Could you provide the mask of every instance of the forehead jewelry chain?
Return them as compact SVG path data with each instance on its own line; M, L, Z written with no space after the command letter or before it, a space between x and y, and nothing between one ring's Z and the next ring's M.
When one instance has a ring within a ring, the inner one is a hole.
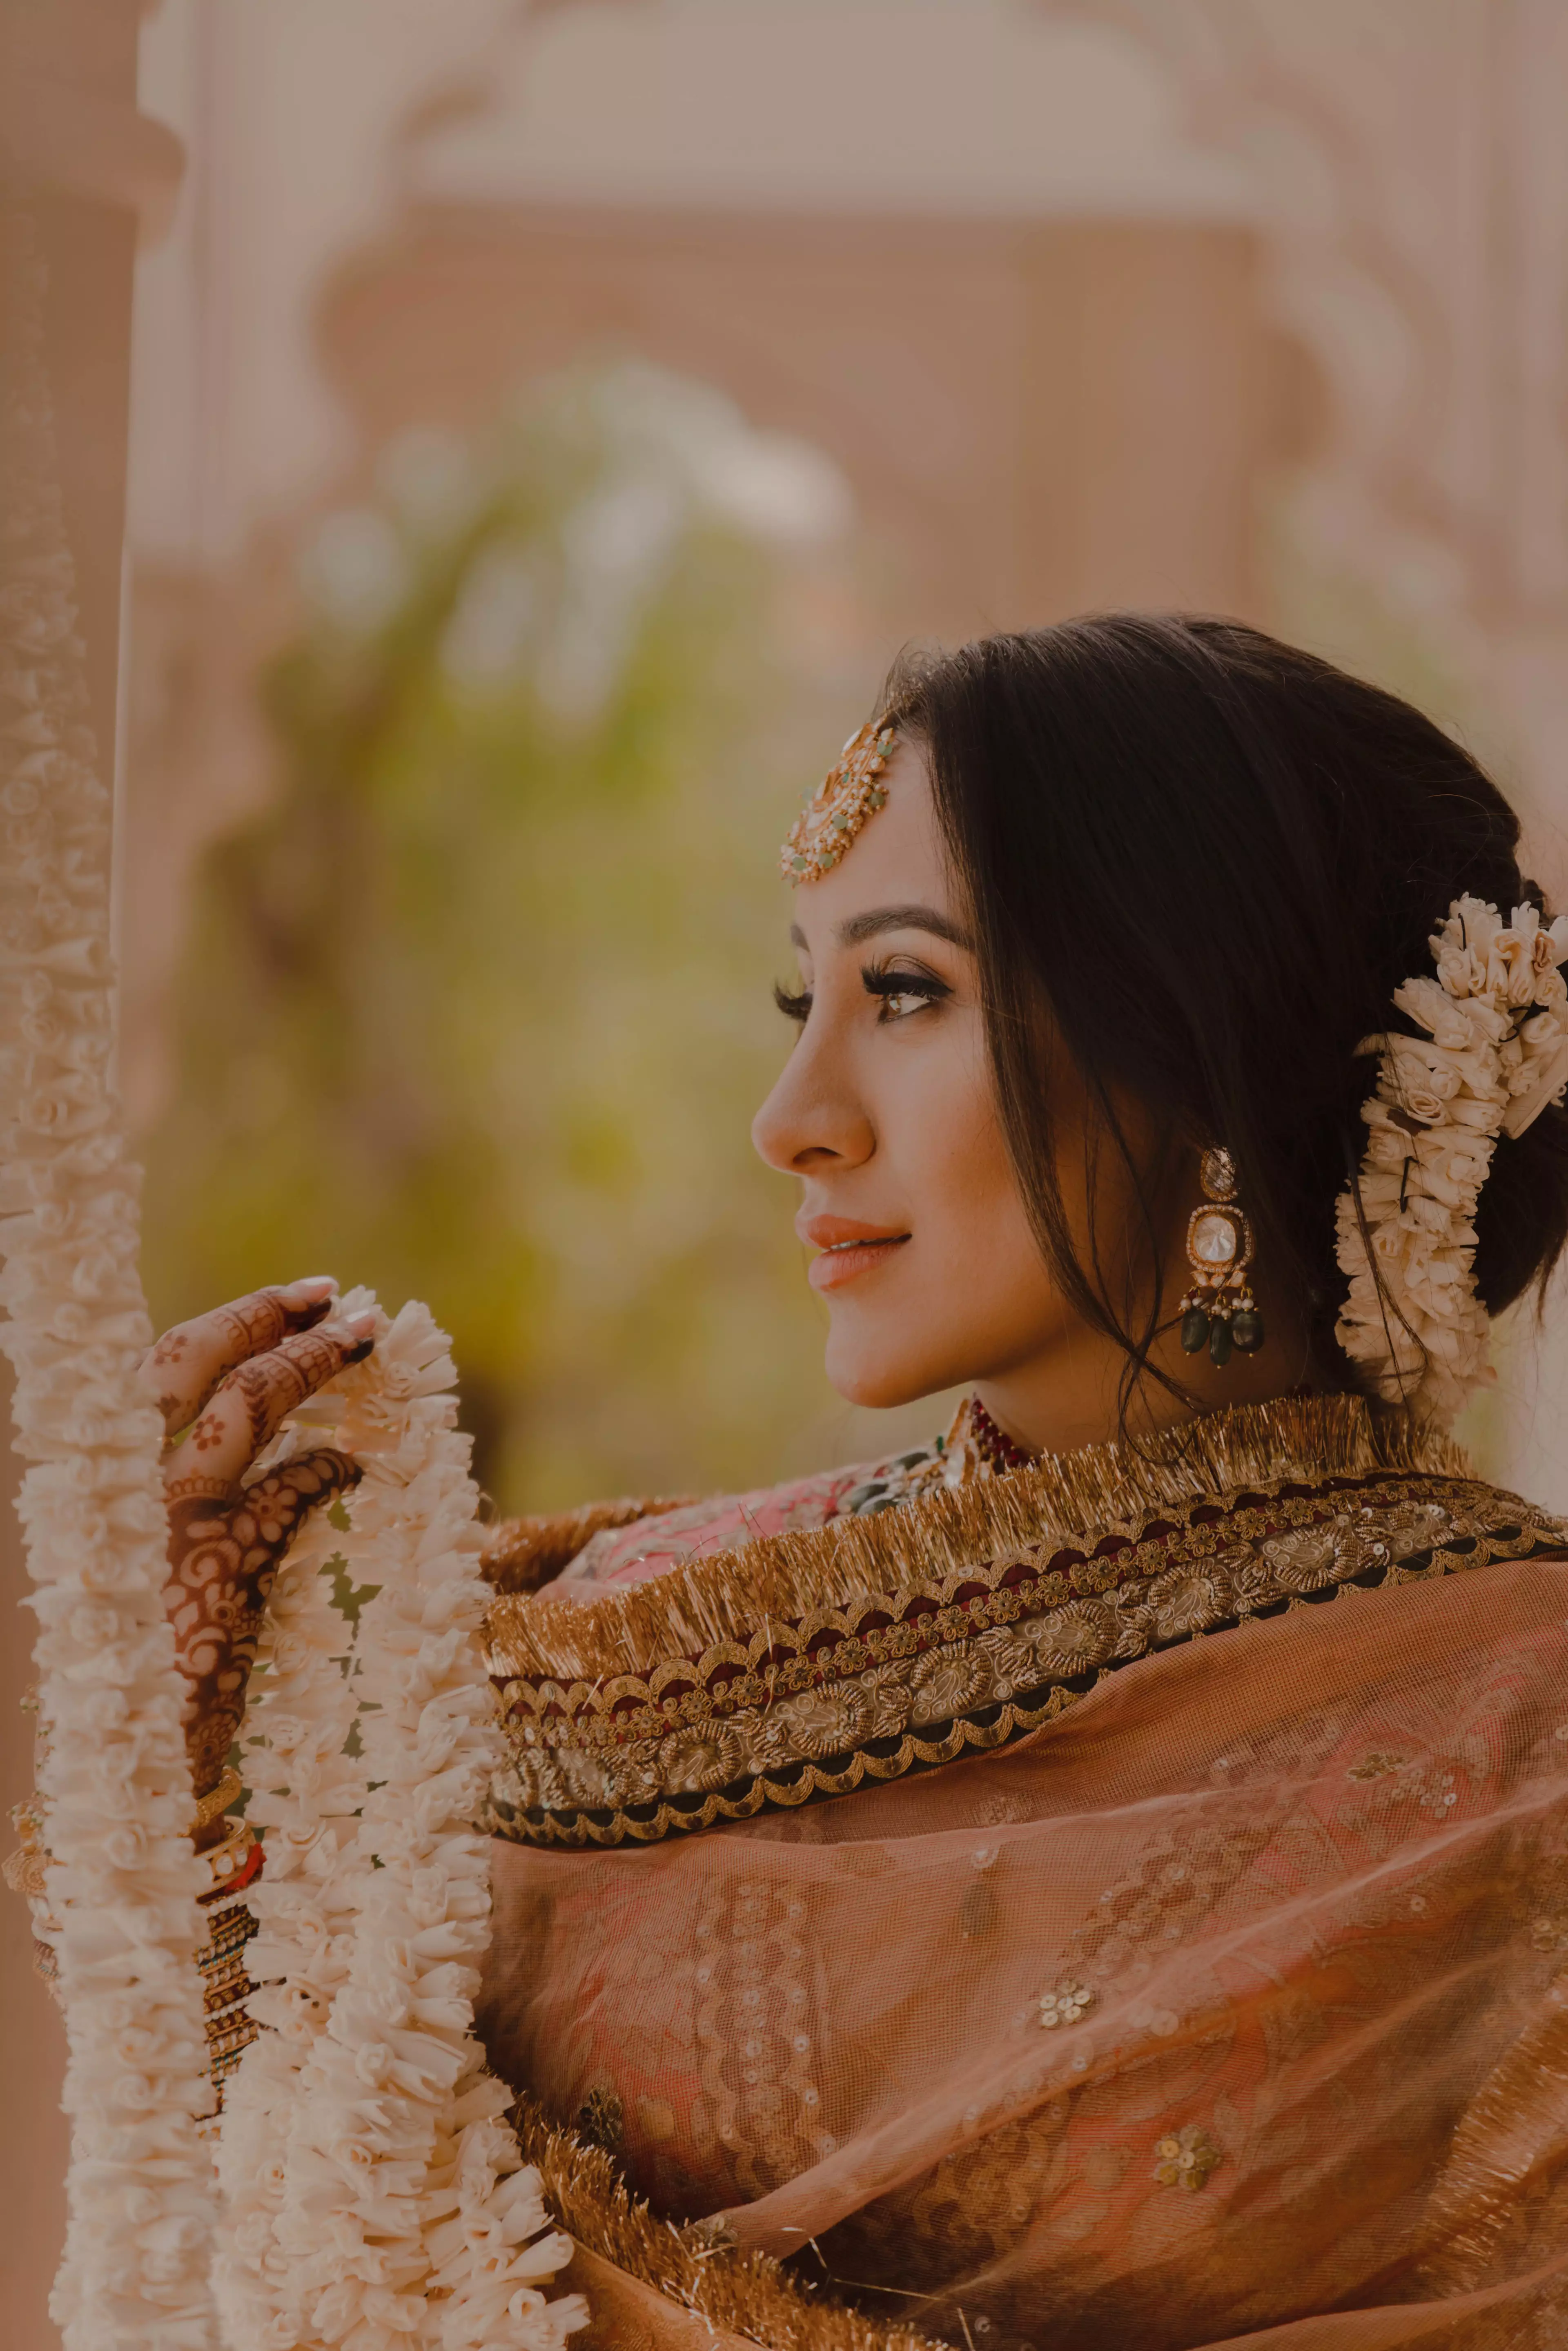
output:
M835 867L871 816L885 805L888 795L883 776L895 742L895 729L890 722L868 721L845 743L840 758L798 815L780 852L780 872L793 884L819 878Z
M1180 1303L1180 1343L1185 1352L1194 1355L1207 1347L1211 1363L1218 1369L1228 1364L1233 1350L1249 1354L1264 1344L1264 1325L1245 1275L1254 1255L1253 1228L1236 1200L1239 1185L1232 1158L1227 1148L1217 1144L1204 1150L1199 1169L1204 1203L1193 1210L1188 1221L1186 1253L1195 1279Z

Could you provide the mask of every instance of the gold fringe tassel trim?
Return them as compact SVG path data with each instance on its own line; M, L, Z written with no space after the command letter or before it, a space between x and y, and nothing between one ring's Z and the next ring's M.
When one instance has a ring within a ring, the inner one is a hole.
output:
M521 2100L513 2115L525 2162L538 2167L547 2204L564 2228L580 2245L680 2307L768 2351L947 2351L947 2347L895 2324L875 2322L800 2284L772 2256L705 2240L700 2222L682 2227L655 2218L644 2201L629 2191L609 2154L549 2124L531 2102Z
M1414 1428L1405 1415L1373 1411L1360 1397L1299 1397L1227 1410L1135 1441L1092 1447L990 1479L980 1479L873 1516L839 1518L821 1529L761 1539L583 1605L546 1594L497 1598L487 1617L487 1636L509 1675L570 1680L645 1673L674 1655L698 1656L715 1643L747 1640L770 1614L789 1621L813 1608L841 1607L904 1590L1042 1541L1070 1542L1158 1512L1262 1486L1381 1472L1473 1476L1462 1451L1446 1438Z
M687 1505L695 1497L624 1499L586 1504L562 1513L516 1518L497 1522L486 1533L481 1559L482 1573L497 1592L507 1594L529 1593L561 1572L596 1533L659 1517Z
M1511 2223L1529 2204L1531 2189L1548 2180L1568 2154L1568 1972L1548 1989L1549 2011L1528 2027L1485 2081L1458 2122L1448 2159L1425 2210L1425 2231L1435 2249L1422 2263L1419 2273L1423 2285L1449 2293L1465 2293L1486 2283L1490 2262Z

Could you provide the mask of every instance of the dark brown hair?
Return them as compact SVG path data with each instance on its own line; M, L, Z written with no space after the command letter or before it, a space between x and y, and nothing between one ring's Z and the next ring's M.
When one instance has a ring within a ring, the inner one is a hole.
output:
M1402 1022L1390 999L1401 980L1431 968L1430 934L1462 893L1510 908L1542 900L1517 866L1519 820L1466 749L1405 701L1239 622L1188 616L1113 613L977 641L946 655L904 655L887 681L883 707L926 747L943 831L973 907L990 1052L1007 1142L1043 1252L1079 1311L1126 1350L1124 1408L1155 1334L1155 1311L1131 1328L1132 1301L1165 1286L1155 1202L1183 1160L1204 1142L1223 1140L1234 1154L1263 1266L1305 1314L1314 1380L1341 1388L1356 1383L1333 1330L1348 1286L1335 1261L1334 1202L1366 1143L1360 1110L1375 1078L1359 1041ZM1520 1139L1500 1142L1477 1214L1477 1290L1492 1315L1547 1276L1568 1235L1568 1113L1552 1107ZM1090 1200L1108 1151L1134 1181L1144 1225L1138 1266L1107 1264L1092 1219L1086 1249L1075 1249L1063 1207L1050 1112L1053 1056L1066 1052L1087 1092ZM1141 1108L1136 1147L1116 1106L1131 1096Z

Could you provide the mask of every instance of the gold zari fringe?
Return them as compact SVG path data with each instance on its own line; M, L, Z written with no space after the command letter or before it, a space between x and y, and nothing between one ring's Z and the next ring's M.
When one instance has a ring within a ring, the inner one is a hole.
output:
M820 1530L774 1536L674 1569L642 1585L584 1604L537 1595L499 1595L488 1613L487 1636L497 1674L574 1680L646 1673L674 1653L694 1657L718 1642L747 1640L770 1614L789 1620L812 1608L851 1606L1043 1541L1062 1542L1152 1513L1264 1483L1401 1470L1463 1478L1473 1475L1461 1451L1448 1439L1415 1429L1403 1416L1375 1413L1359 1397L1289 1398L1231 1409L1137 1441L1088 1447L999 1478L946 1489L875 1516L840 1518Z
M546 2203L568 2233L583 2247L681 2308L767 2351L945 2351L945 2347L901 2325L871 2320L808 2289L769 2255L714 2241L700 2223L680 2226L655 2219L643 2200L630 2192L609 2154L553 2126L526 2099L512 2115L525 2161L539 2168Z
M1420 2267L1421 2282L1430 2292L1464 2293L1484 2283L1492 2258L1528 2197L1531 2185L1549 2179L1560 2161L1568 2126L1568 1977L1560 1976L1548 1994L1549 2009L1522 2033L1481 2085L1458 2121L1448 2159L1427 2207L1424 2231L1435 2250Z
M690 1733L676 1724L663 1740L627 1741L622 1754L643 1758L630 1788L606 1783L599 1796L567 1791L564 1807L537 1785L530 1794L522 1777L547 1764L553 1749L541 1743L558 1727L531 1724L523 1701L524 1685L508 1684L508 1694L521 1694L505 1726L513 1751L513 1771L495 1776L486 1820L491 1833L512 1842L573 1846L648 1843L777 1809L789 1809L954 1760L970 1750L991 1751L1053 1719L1118 1667L1149 1654L1155 1646L1141 1606L1133 1608L1113 1656L1076 1677L1024 1673L1032 1693L998 1701L995 1687L977 1698L978 1711L892 1740L882 1734L832 1736L842 1758L833 1765L799 1758L779 1771L756 1760L725 1764L728 1783L703 1796L690 1777L691 1735L710 1740L709 1758L719 1753L718 1705L698 1687L674 1703ZM1564 1540L1561 1524L1483 1531L1469 1515L1449 1520L1459 1537L1456 1549L1439 1542L1404 1560L1389 1555L1369 1561L1378 1584L1385 1589L1530 1556L1542 1539L1556 1551ZM1186 1629L1214 1638L1248 1622L1253 1610L1231 1590L1228 1605L1216 1598L1221 1579L1176 1565L1169 1572L1178 1583L1177 1613L1199 1593L1202 1619ZM1439 1494L1455 1503L1490 1501L1512 1516L1521 1512L1519 1501L1483 1486L1422 1476L1392 1481L1380 1472L1379 1498L1398 1501ZM1331 1568L1302 1592L1273 1591L1268 1613L1346 1600L1359 1590L1355 1583L1334 1583ZM569 1727L579 1771L612 1750L595 1747L586 1725ZM1337 1521L1313 1523L1312 1504L1301 1499L1282 1505L1320 1540ZM812 1612L798 1626L779 1628L776 1640L813 1630L825 1612ZM553 1708L562 1698L558 1685L544 1683L530 1694ZM910 1683L906 1662L879 1669L894 1682ZM670 1744L676 1749L667 1776L647 1785L648 1771L660 1773ZM789 1710L789 1700L762 1719L775 1731ZM696 1666L696 1673L727 1654L722 1646ZM855 1684L844 1667L838 1699ZM747 1719L743 1711L728 1717L732 1735ZM625 1689L631 1677L608 1687L611 1696ZM1370 1480L1351 1489L1364 1498L1373 1490ZM950 1659L961 1640L935 1652ZM560 1740L552 1752L565 1761L569 1748ZM1360 1556L1354 1533L1346 1548ZM1366 1546L1387 1553L1386 1543Z
M600 1532L663 1516L691 1502L691 1497L624 1499L585 1504L564 1513L519 1517L499 1522L489 1531L480 1562L486 1581L501 1594L530 1593L562 1571L593 1536Z

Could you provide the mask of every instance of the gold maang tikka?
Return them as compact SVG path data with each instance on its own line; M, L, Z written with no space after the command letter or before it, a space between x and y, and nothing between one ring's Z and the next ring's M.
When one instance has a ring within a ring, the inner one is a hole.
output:
M1199 1172L1204 1201L1189 1217L1186 1249L1195 1280L1180 1302L1180 1344L1191 1355L1207 1347L1212 1364L1222 1368L1234 1351L1249 1353L1263 1346L1265 1335L1262 1320L1245 1276L1254 1254L1254 1238L1249 1220L1236 1201L1239 1185L1229 1150L1218 1144L1204 1150Z
M845 743L840 758L794 820L781 852L780 870L785 879L794 883L818 879L835 867L871 816L885 805L888 795L883 777L895 742L895 726L884 720L871 720L864 725Z

